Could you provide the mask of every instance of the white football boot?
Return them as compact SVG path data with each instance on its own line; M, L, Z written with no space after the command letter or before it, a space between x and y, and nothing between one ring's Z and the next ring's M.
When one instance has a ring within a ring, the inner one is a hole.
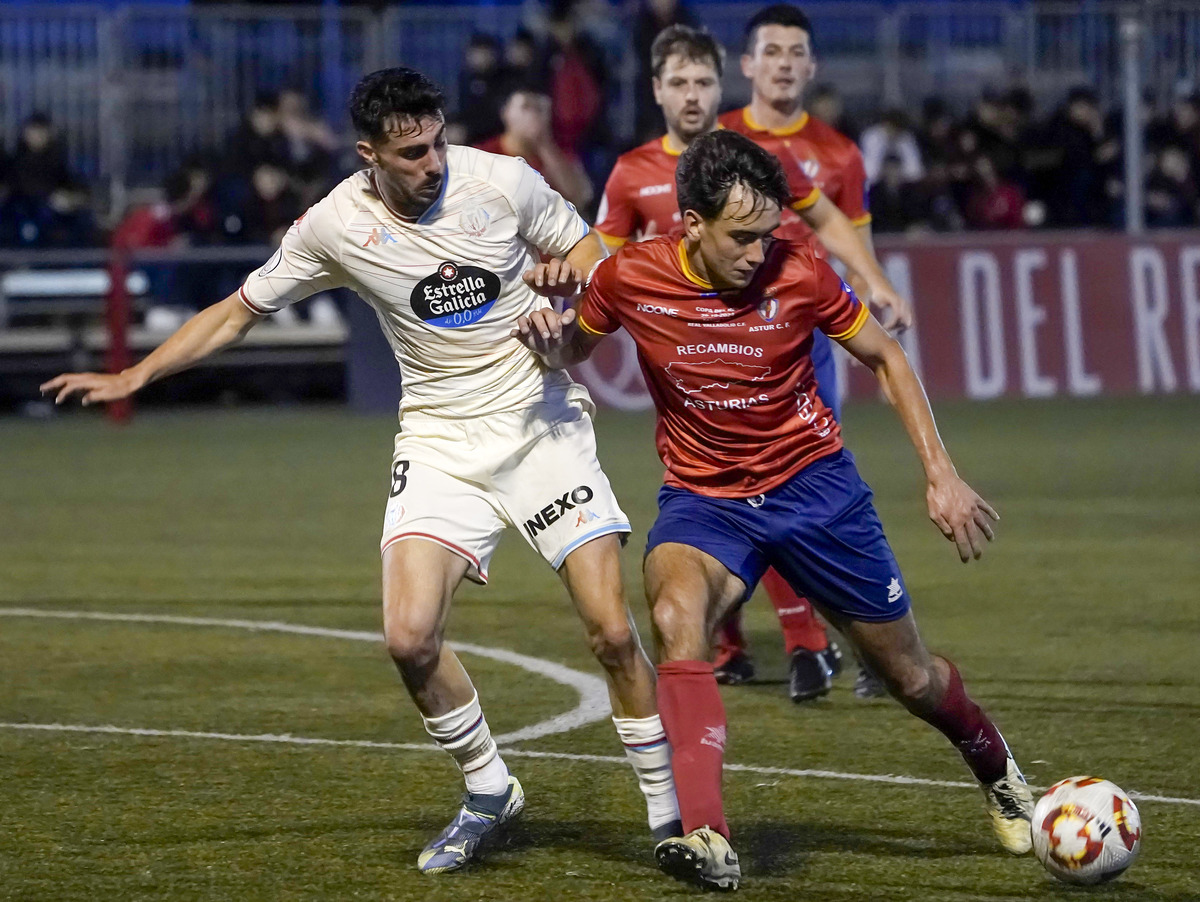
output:
M1010 752L1007 758L1005 776L999 780L982 786L985 799L985 807L992 821L993 829L1003 848L1012 855L1024 855L1032 850L1031 825L1034 803L1031 791Z
M741 875L738 857L725 837L706 826L692 831L685 836L663 840L656 846L655 853L657 864L662 871L678 880L695 884L704 888L731 891L737 890Z

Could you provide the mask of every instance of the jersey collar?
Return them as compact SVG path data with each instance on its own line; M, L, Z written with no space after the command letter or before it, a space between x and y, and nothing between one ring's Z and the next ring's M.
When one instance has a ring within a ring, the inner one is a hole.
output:
M795 123L780 128L772 129L759 125L752 117L749 106L745 106L742 111L744 123L751 129L757 131L765 131L773 136L782 137L793 135L802 130L809 123L809 115L806 110Z
M691 268L688 260L683 239L681 238L678 244L678 254L682 271L686 279L696 285L708 291L716 290L712 284L696 275Z

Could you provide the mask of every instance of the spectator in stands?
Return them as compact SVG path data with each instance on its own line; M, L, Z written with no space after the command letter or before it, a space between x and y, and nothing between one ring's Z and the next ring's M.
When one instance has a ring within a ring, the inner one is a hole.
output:
M302 207L306 208L326 193L332 180L334 155L338 148L338 138L325 122L311 113L307 96L298 90L285 90L279 94L279 127L286 143L286 170L292 181L292 188L298 196Z
M959 205L951 188L949 168L945 162L937 161L929 165L925 178L917 187L908 189L917 191L920 197L919 208L922 213L922 225L939 232L957 232L964 228L964 219Z
M542 84L546 79L546 73L541 69L539 64L544 55L537 39L529 29L521 26L504 47L503 55L504 59L503 74L508 84Z
M49 117L43 113L35 113L23 122L15 153L8 165L7 194L0 215L4 223L0 228L0 235L14 245L27 247L82 246L93 244L96 238L95 223L89 206L90 198L86 185L70 170L65 146L55 132Z
M1025 227L1023 213L1025 202L1024 194L1016 183L1003 179L989 156L982 154L975 158L974 167L976 175L975 187L967 203L965 220L970 228L985 230L1008 229L1020 229Z
M1168 113L1162 117L1154 118L1146 128L1146 144L1148 149L1153 152L1169 147L1181 148L1190 158L1190 166L1193 172L1200 171L1200 94L1192 92L1190 85L1181 85L1176 87L1176 93Z
M805 106L810 115L827 123L846 136L857 142L859 135L858 124L845 112L843 98L834 85L830 83L821 83L812 88Z
M1161 150L1156 156L1154 168L1148 177L1145 188L1145 222L1148 227L1182 228L1195 226L1200 220L1200 199L1189 154L1181 147L1170 145Z
M546 69L549 73L548 91L552 101L552 128L555 140L561 148L585 160L590 150L606 145L609 140L606 112L607 73L602 50L592 38L580 28L571 0L552 0L548 13L549 38L546 48Z
M465 143L475 144L501 131L500 109L504 102L508 86L508 74L503 71L501 41L493 35L475 32L469 39L461 65L458 86L459 105L456 120L465 125Z
M551 130L552 111L550 97L540 88L516 86L509 94L501 110L501 117L504 127L503 132L479 144L480 149L495 153L522 157L532 167L543 175L549 185L577 207L586 207L593 197L594 190L578 158L555 144Z
M1118 149L1106 141L1103 119L1095 92L1090 87L1077 87L1070 91L1066 101L1049 126L1047 139L1058 160L1049 188L1050 213L1055 224L1068 227L1092 225L1109 222L1105 190L1106 166L1111 165Z
M228 166L233 171L248 176L259 164L268 163L279 166L286 166L288 158L287 138L281 132L278 95L273 92L260 92L255 97L252 107L228 142Z
M885 111L880 121L864 130L859 141L868 183L873 184L881 178L885 161L889 159L899 164L901 181L905 183L916 183L924 177L924 169L917 140L910 128L907 117L902 110L893 109Z
M873 230L878 233L894 233L905 232L924 225L922 214L920 186L906 177L904 160L898 155L890 154L882 160L869 190L869 208L871 212Z
M635 83L637 87L634 143L641 144L662 134L663 127L661 111L654 97L651 58L651 47L655 38L663 29L676 24L698 27L699 21L677 0L639 0L634 18L632 43L638 69Z
M941 97L931 96L923 100L921 123L916 136L923 161L930 166L938 163L946 164L957 155L954 117L945 101Z
M252 198L246 208L239 240L251 244L278 245L286 231L305 209L286 172L273 164L263 163L254 170L251 179Z

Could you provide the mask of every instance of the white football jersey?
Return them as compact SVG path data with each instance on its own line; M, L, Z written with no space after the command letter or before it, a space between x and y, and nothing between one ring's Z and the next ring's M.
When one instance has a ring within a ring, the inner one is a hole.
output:
M550 304L526 286L521 275L540 261L539 253L561 258L590 230L577 211L523 160L460 146L449 146L441 196L418 221L408 220L391 211L376 188L371 170L358 171L336 187L289 228L278 250L263 267L248 277L239 293L244 303L257 314L271 313L320 291L341 287L350 288L374 308L402 372L401 412L418 409L444 417L470 417L522 409L539 400L587 393L563 371L547 369L537 356L509 334L519 317Z

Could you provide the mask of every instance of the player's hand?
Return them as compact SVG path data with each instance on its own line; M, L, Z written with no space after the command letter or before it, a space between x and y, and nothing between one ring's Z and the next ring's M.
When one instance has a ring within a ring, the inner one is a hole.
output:
M523 274L524 281L539 295L547 297L571 297L579 293L584 284L585 274L564 259L555 258L546 263L540 263Z
M545 357L563 348L567 342L563 340L569 326L576 318L576 312L572 307L559 314L550 307L532 311L528 316L520 316L517 321L517 325L510 333L510 337L518 338L526 347L538 354Z
M913 321L913 310L910 302L899 294L889 285L880 285L871 290L870 304L882 313L881 324L888 332L902 332L911 326Z
M941 480L931 480L927 487L927 504L930 518L946 538L955 543L961 561L967 563L971 558L980 559L986 542L992 541L994 537L992 523L999 520L999 514L961 479L955 475Z
M123 399L133 394L140 386L135 378L126 371L118 374L82 373L62 374L40 385L41 395L55 393L55 405L60 404L74 396L79 395L84 406L96 403L109 402Z

